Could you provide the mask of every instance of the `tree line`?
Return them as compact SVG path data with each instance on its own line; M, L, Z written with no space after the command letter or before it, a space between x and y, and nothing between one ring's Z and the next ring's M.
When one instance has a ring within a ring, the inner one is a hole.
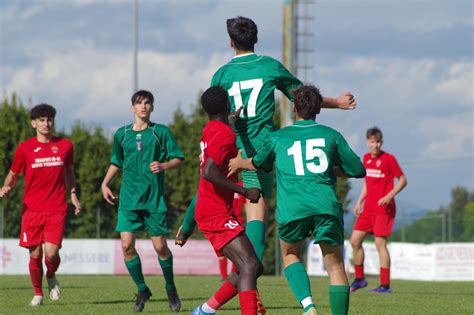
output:
M394 233L392 239L394 241L402 241L420 243L447 242L474 242L474 191L470 191L464 187L458 186L451 189L451 203L446 207L440 207L439 209L429 212L419 219L406 226L404 230L400 230Z
M70 139L74 145L75 174L77 185L77 191L83 210L80 216L76 216L69 210L66 226L65 238L118 238L119 234L114 230L117 218L117 207L107 204L102 197L101 183L109 165L112 146L112 139L104 129L99 126L87 125L77 121L68 131L56 131L57 135ZM187 115L179 108L175 111L172 122L168 125L186 157L185 165L178 169L167 172L165 182L165 195L169 210L168 215L169 237L173 238L181 222L189 203L197 190L199 178L199 143L202 130L207 121L207 117L198 100L192 107L191 115ZM4 100L0 107L0 182L1 186L11 166L15 150L19 143L35 135L34 129L31 127L29 111L18 96L14 95ZM21 175L9 196L0 202L0 207L4 209L3 238L19 238L24 181ZM270 213L267 241L267 252L264 263L268 273L274 273L275 247L275 229L276 225L274 220L275 198L273 198ZM336 189L340 200L346 211L350 201L348 194L351 185L348 180L342 178L338 180ZM115 178L111 185L111 190L118 194L120 187L120 178ZM278 103L275 118L275 125L279 126ZM193 238L203 238L197 230ZM147 237L144 233L139 237Z

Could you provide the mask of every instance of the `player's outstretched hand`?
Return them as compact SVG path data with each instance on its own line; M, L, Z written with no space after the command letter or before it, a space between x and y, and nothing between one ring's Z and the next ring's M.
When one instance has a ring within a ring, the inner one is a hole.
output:
M241 171L242 170L241 165L243 161L242 154L242 150L239 150L237 156L229 161L228 172L227 177L229 177Z
M244 196L252 203L258 203L261 193L259 189L255 188L247 188Z
M340 109L349 110L355 109L357 105L356 101L352 93L350 92L345 92L341 94L337 99L338 108Z
M72 195L71 193L71 201L75 208L74 212L76 216L80 214L82 210L79 200L76 194L77 193L73 193Z
M154 173L156 174L164 170L164 164L160 163L157 161L152 161L154 162L150 163L150 170Z
M182 226L180 226L177 232L175 240L175 245L177 245L181 247L183 247L186 243L189 237L189 235L188 235L183 232L182 231Z
M100 188L102 189L103 197L106 201L108 203L112 205L116 204L115 203L116 198L117 199L112 192L108 186L104 186L104 185Z
M2 198L6 197L11 190L11 187L9 186L2 186L4 187L0 188L0 198Z

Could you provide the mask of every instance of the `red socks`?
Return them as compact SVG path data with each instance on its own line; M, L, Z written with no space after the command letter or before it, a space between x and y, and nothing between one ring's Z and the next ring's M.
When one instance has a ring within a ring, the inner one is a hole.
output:
M238 292L236 288L231 285L229 281L226 281L218 290L214 295L214 296L207 301L207 304L212 308L217 310L218 308L226 303L234 297Z
M42 262L41 258L34 258L30 256L29 267L30 278L33 286L34 291L34 295L41 296L43 296L42 285L43 269Z
M390 268L385 268L381 267L380 270L380 285L383 286L389 287L390 285Z
M249 291L245 291L239 292L239 297L241 309L241 314L244 315L256 315L257 313L257 291L255 290L247 290Z
M219 258L219 267L220 271L221 279L226 279L228 275L227 272L227 258L223 257L225 258Z
M57 256L57 257L54 261L50 261L46 256L45 260L45 264L47 268L46 276L47 278L51 278L54 277L55 273L57 270L61 261L59 256Z
M236 264L232 264L232 267L231 272L234 273L238 271L237 266Z
M364 266L362 265L354 265L355 274L355 278L358 279L364 278L365 277L364 272Z

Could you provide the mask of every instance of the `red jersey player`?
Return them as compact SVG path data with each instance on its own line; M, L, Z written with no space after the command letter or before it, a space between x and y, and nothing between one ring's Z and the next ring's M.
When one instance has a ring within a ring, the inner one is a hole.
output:
M64 234L66 215L68 207L66 198L68 185L76 215L80 213L81 207L76 194L73 166L73 144L68 140L53 136L52 131L56 110L48 104L40 104L31 109L31 125L36 131L36 136L21 143L16 150L11 168L0 191L0 198L6 197L14 185L20 173L24 174L25 186L20 237L20 246L28 248L30 253L29 272L35 295L29 305L34 306L43 305L42 279L43 275L43 267L42 263L44 242L45 263L47 270L46 274L51 300L56 301L60 298L60 287L55 275L60 263L59 251Z
M237 154L236 137L228 122L229 106L226 92L221 87L211 87L202 94L201 101L204 109L208 115L209 121L203 131L201 139L202 158L201 169L201 176L199 184L195 218L201 232L208 238L217 254L225 256L238 266L239 274L233 274L207 302L195 308L191 314L214 314L218 308L239 293L241 310L242 314L257 314L256 282L257 278L263 271L263 266L259 261L244 229L238 221L233 210L234 193L239 193L252 202L258 202L261 192L255 188L245 188L236 184L235 177L227 178L227 169L229 160Z
M394 196L400 192L407 184L406 178L395 157L388 153L381 150L383 142L383 136L381 131L378 127L374 127L367 130L366 136L367 140L367 145L370 152L364 155L363 162L366 172L365 182L362 190L354 209L354 213L357 218L354 227L350 242L353 248L355 275L355 279L351 285L351 292L367 286L363 270L364 254L362 243L366 236L370 233L374 235L377 250L379 255L380 263L380 286L371 291L374 293L391 293L390 284L390 256L387 247L387 240L391 233L394 221L396 210ZM398 178L398 182L394 187L394 179ZM364 203L363 210L361 212L361 204Z

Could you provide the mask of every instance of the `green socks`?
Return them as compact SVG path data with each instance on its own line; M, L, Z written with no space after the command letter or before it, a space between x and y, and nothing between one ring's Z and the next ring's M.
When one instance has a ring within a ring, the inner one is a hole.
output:
M181 231L188 236L192 234L196 226L196 222L194 219L195 209L196 205L197 193L193 198L186 211L185 216L183 222Z
M175 291L176 289L174 282L173 265L173 257L171 251L169 251L170 254L167 259L161 260L158 256L158 260L160 265L162 269L163 275L165 279L166 284L165 285L166 291Z
M287 279L290 287L295 296L300 303L306 298L311 296L311 292L309 279L305 269L301 262L296 262L286 267L284 271L285 276ZM305 309L312 305L302 305Z
M349 286L343 285L329 285L329 297L332 315L347 315L349 307L349 290L350 292Z
M132 260L125 261L125 264L128 270L130 275L137 286L139 292L140 291L145 291L147 287L144 280L144 275L143 277L141 262L139 257L138 255L131 259Z
M265 248L265 225L263 221L257 220L253 220L248 222L246 228L246 233L251 242L253 246L258 259L262 262L264 252Z

